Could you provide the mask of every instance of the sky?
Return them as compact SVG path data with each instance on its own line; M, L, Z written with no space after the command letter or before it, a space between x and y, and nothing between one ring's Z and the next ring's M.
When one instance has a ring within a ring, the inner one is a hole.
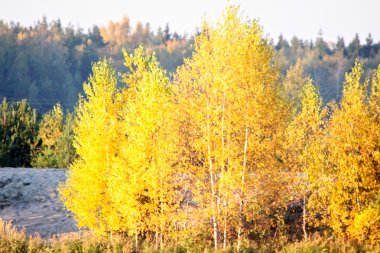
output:
M0 19L7 22L14 21L28 26L32 25L43 16L47 17L49 21L59 18L64 25L71 24L75 27L80 27L86 30L95 24L101 26L107 25L109 20L121 21L123 15L127 15L133 24L138 21L145 23L149 22L152 28L156 30L159 26L163 27L168 23L172 32L176 31L180 33L193 34L204 17L214 24L228 3L240 5L242 14L250 19L256 19L263 28L264 34L276 41L279 35L283 34L285 38L290 39L294 36L307 40L314 39L318 36L319 31L322 31L323 37L329 41L336 41L338 36L343 37L347 43L358 33L363 44L370 32L375 41L380 41L380 0L236 0L146 0L0 0Z

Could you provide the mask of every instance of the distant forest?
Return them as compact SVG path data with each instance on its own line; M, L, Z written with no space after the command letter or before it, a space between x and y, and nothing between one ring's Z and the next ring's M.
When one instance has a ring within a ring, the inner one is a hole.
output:
M128 17L124 17L122 21L114 23L110 21L107 27L94 26L85 33L82 28L76 29L72 26L63 27L59 20L48 22L46 18L36 22L34 26L24 27L19 24L0 22L0 98L5 98L9 101L18 101L22 99L27 99L29 104L40 112L45 112L51 109L58 102L67 109L72 110L78 99L78 93L82 92L83 83L88 77L91 71L91 64L102 58L112 58L118 70L123 69L123 47L130 53L142 43L148 52L154 52L162 65L169 72L174 72L177 66L182 64L184 57L189 57L192 52L193 39L170 32L169 26L152 31L148 23L144 25L139 22L132 28Z
M82 93L82 85L90 73L92 63L102 58L111 58L115 63L117 70L123 70L123 47L130 53L142 43L147 52L154 52L162 66L169 73L174 73L177 67L183 63L184 58L190 57L193 51L194 40L192 36L184 36L171 31L169 26L153 31L149 25L138 22L133 26L126 15L120 22L111 22L105 27L94 26L87 31L71 26L63 27L59 20L49 22L45 17L30 27L25 27L15 23L6 23L0 20L0 99L5 98L9 101L18 101L22 99L27 99L29 104L43 113L49 110L58 102L66 109L72 110L78 99L78 93ZM311 77L319 87L322 96L325 103L333 99L339 100L345 73L353 67L356 58L362 62L365 72L364 77L368 77L380 62L380 42L375 43L370 35L363 41L357 36L347 43L342 38L338 38L336 42L326 42L320 33L314 41L302 40L294 36L289 42L281 36L276 41L272 41L273 46L277 52L277 63L282 73L285 86L290 96L297 93L297 78L304 78Z

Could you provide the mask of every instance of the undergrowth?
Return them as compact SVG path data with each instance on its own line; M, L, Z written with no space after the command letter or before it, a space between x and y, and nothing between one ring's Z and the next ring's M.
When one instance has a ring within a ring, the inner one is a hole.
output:
M40 252L47 253L125 253L129 252L160 253L213 252L213 250L200 241L198 245L192 240L181 240L179 245L170 244L163 250L157 250L146 242L140 242L138 252L135 248L133 238L117 236L113 236L112 239L105 237L98 236L90 232L70 233L58 236L54 236L48 239L43 239L37 234L33 236L27 236L24 230L17 230L10 222L6 222L0 219L0 253L38 253ZM380 245L375 245L365 246L321 237L317 237L310 240L297 242L284 245L276 248L263 245L259 248L248 245L241 247L239 253L264 253L268 252L301 253L317 253L324 252L329 253L342 252L346 253L363 252L380 252ZM219 253L232 253L237 252L235 245L230 247L216 251Z

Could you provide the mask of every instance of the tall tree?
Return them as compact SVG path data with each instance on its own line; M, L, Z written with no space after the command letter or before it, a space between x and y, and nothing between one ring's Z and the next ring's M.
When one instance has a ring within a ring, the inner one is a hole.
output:
M175 114L168 79L164 70L160 68L155 56L145 56L143 48L139 47L132 56L124 52L125 62L128 72L121 77L125 84L124 88L117 88L117 80L115 72L106 60L93 65L93 74L89 79L89 83L84 85L85 98L81 100L76 112L76 123L74 129L77 157L70 168L66 185L61 187L61 196L67 208L73 212L80 227L87 227L100 233L117 233L125 232L136 237L136 249L138 245L138 237L155 235L157 244L162 249L166 240L171 234L179 211L178 207L181 200L181 194L178 190L181 181L180 174L174 169L177 163L176 146L177 137L173 133Z
M307 216L307 200L309 193L310 186L308 183L308 176L311 169L309 166L309 157L312 152L313 154L313 143L317 140L322 137L323 116L322 109L322 100L319 94L318 88L314 86L311 80L308 80L306 84L304 85L301 96L301 103L299 112L288 126L285 133L286 138L285 143L286 151L286 160L287 168L293 175L294 181L288 186L293 187L294 195L303 199L303 217L302 228L305 241L307 238L307 231L306 226L308 221Z
M204 23L202 32L196 39L195 51L192 58L186 62L179 70L175 81L178 86L178 95L182 110L183 122L192 122L184 127L182 135L188 138L185 148L190 160L194 161L191 166L193 173L208 181L201 180L197 185L205 189L197 191L203 194L196 197L204 213L203 217L210 219L215 250L220 247L220 238L227 242L228 231L236 235L239 248L247 232L245 224L256 221L259 214L280 207L268 204L272 199L263 188L265 178L271 170L272 186L281 189L280 165L276 157L281 148L280 133L285 125L283 120L287 114L287 106L280 95L277 72L272 63L273 53L267 41L262 38L261 30L257 23L247 21L238 16L238 8L229 6L224 13L222 18L214 28ZM254 197L251 189L255 189ZM231 220L237 221L231 224Z
M93 73L89 78L88 83L84 83L84 92L86 97L81 99L76 111L76 125L74 129L75 137L74 143L78 157L70 167L68 177L65 185L61 187L61 198L68 209L74 213L74 216L80 227L87 227L100 233L113 231L112 223L110 222L111 214L114 210L114 205L112 204L108 186L109 176L112 172L112 168L116 162L119 144L126 136L119 131L118 111L116 105L118 100L117 85L117 79L109 61L104 60L93 65Z
M9 103L4 98L0 112L0 136L1 140L0 149L0 166L7 167L30 167L31 161L31 153L36 143L38 129L37 116L36 110L32 109L26 100Z
M303 94L302 93L304 85L309 81L308 77L304 72L304 68L301 59L298 59L295 65L292 66L288 69L283 83L286 94L292 101L294 105L297 110L300 108L301 104L301 98Z
M350 43L348 46L347 50L348 58L352 60L353 61L357 58L359 57L359 52L361 47L360 42L359 36L357 33L354 38Z
M320 162L314 170L314 182L318 182L319 187L313 198L314 203L318 206L327 206L327 223L338 237L365 240L371 238L372 242L378 240L379 227L370 222L374 218L378 222L379 215L371 216L378 211L378 195L380 184L378 176L379 170L378 152L379 132L376 122L371 114L367 96L368 81L361 82L363 71L361 64L357 62L351 73L346 75L346 79L343 90L343 96L339 107L335 107L327 127L324 148L314 154L315 160ZM370 101L376 101L376 91ZM323 163L319 157L325 157Z
M154 56L145 56L143 47L139 47L132 56L124 51L125 65L129 71L123 75L123 81L127 87L121 93L123 103L120 108L123 120L122 124L126 138L121 147L118 156L122 159L111 173L109 181L113 201L126 221L125 228L129 234L148 236L153 232L156 242L156 247L163 249L166 239L173 230L180 201L180 192L176 192L179 187L180 175L174 167L177 161L176 150L176 135L172 134L175 122L171 92L166 73L159 65Z

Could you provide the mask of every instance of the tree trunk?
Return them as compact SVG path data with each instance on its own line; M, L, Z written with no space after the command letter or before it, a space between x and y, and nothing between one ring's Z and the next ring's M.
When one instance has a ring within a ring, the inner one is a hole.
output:
M248 126L246 123L245 132L244 152L243 161L243 167L242 172L241 187L240 200L239 209L239 213L238 232L237 251L239 251L241 246L242 236L243 216L243 204L244 206L243 197L244 193L245 189L244 190L245 184L245 174L247 162L248 142L248 137L249 129L248 131ZM247 119L245 120L248 120L248 116ZM247 113L248 115L248 110Z
M228 223L227 217L228 213L227 215L227 202L225 202L225 208L226 212L224 218L224 225L223 240L223 248L225 249L227 246L227 239L228 241L227 235L228 237L227 232L227 221Z
M207 142L208 140L207 147L208 156L209 168L209 173L211 189L211 195L212 217L213 229L214 245L214 249L217 250L218 248L218 231L216 213L215 192L214 179L213 168L213 164L211 154L211 139L210 134L211 136L210 123L210 118L208 114L207 129Z
M158 229L156 225L155 239L155 249L158 250Z
M138 252L138 233L136 228L135 239L135 252Z
M304 235L304 240L306 241L308 238L306 228L306 196L304 193L303 200L303 222L302 226Z
M164 246L163 237L165 223L164 225L164 206L163 185L163 180L164 180L162 176L161 177L161 181L160 198L161 205L160 216L160 247L161 251L163 250Z
M239 210L239 214L238 231L237 248L237 252L239 252L241 245L242 229L242 215L243 203L242 199L240 199Z

